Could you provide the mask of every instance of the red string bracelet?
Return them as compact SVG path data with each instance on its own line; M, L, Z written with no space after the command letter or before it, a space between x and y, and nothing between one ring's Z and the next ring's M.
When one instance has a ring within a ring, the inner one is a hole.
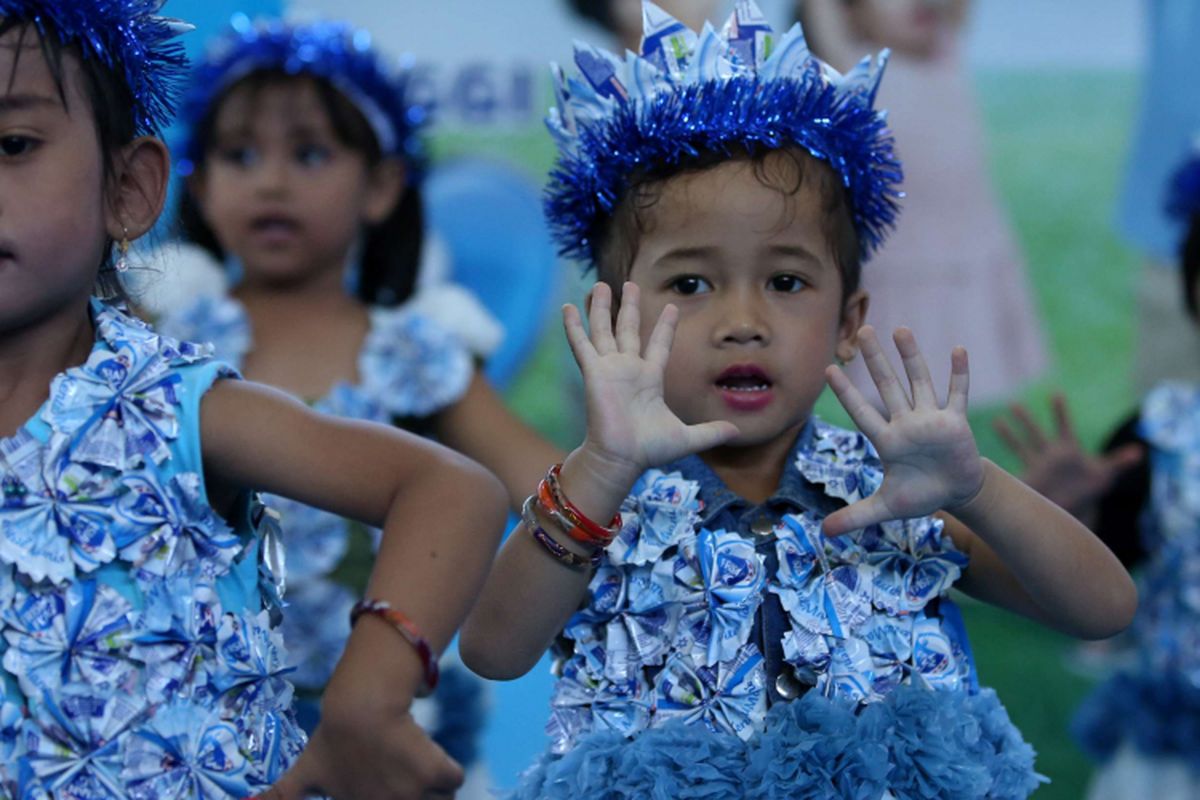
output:
M395 609L386 601L365 598L356 603L349 614L352 627L363 614L379 617L395 628L416 651L422 663L423 675L422 685L416 695L422 697L432 694L438 683L439 677L439 667L433 648L417 627L406 615Z

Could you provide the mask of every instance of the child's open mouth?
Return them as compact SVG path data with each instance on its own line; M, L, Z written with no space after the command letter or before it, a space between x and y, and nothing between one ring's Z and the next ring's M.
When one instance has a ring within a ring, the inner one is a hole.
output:
M742 411L753 411L761 409L771 402L773 382L765 371L756 365L746 365L734 365L722 371L715 381L716 386L726 404L735 410Z
M279 215L263 215L253 219L251 223L251 231L257 236L270 241L289 239L295 236L300 231L300 224L294 219Z

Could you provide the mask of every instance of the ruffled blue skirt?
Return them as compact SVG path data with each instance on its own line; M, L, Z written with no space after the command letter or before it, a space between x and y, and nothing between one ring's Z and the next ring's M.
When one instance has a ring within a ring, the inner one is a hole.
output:
M775 706L768 712L764 731L746 742L731 734L714 732L702 726L673 723L644 731L631 740L610 731L587 734L571 752L561 756L545 755L525 774L510 800L714 800L734 797L756 800L813 799L878 800L888 790L899 800L932 800L936 798L1010 800L1028 797L1044 778L1033 770L1034 752L1013 725L994 692L986 690L974 695L902 686L881 701L860 707L811 693L794 702Z
M1118 673L1095 690L1082 704L1073 721L1072 730L1081 747L1097 761L1107 762L1123 742L1130 742L1141 753L1154 756L1173 756L1181 759L1200 774L1200 689L1179 672L1168 673Z

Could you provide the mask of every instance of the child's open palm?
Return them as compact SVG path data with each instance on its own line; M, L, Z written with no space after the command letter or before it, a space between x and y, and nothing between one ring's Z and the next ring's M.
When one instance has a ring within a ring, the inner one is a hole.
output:
M679 311L670 304L663 310L643 351L640 332L639 287L627 282L622 289L623 296L614 331L611 314L612 292L605 283L597 283L592 292L589 312L590 334L585 330L578 309L572 305L564 306L564 326L575 358L584 377L588 423L587 441L599 455L638 474L646 468L714 447L738 433L731 422L717 421L687 426L666 405L663 394L663 381Z
M830 515L824 525L826 534L838 535L887 520L917 517L962 505L972 499L982 487L984 470L967 418L968 370L966 350L956 347L951 356L952 368L947 405L940 405L924 358L910 329L898 328L894 336L912 392L906 391L885 354L872 327L866 325L858 332L862 355L887 411L887 419L867 401L839 367L828 367L827 380L855 423L874 445L884 466L884 481L877 492Z

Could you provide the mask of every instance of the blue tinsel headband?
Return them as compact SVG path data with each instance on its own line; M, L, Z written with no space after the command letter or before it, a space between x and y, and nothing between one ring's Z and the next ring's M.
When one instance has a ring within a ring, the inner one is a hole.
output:
M171 121L179 85L186 71L187 59L177 37L193 28L181 21L156 15L166 0L0 0L0 17L26 20L34 24L43 37L51 32L64 44L78 46L84 59L96 59L124 78L133 99L135 123L138 134L159 134Z
M321 22L293 24L278 20L253 23L243 14L234 15L228 32L216 40L196 67L180 108L180 121L186 131L176 170L187 176L203 158L203 143L196 139L199 125L217 99L236 82L258 71L278 70L295 75L310 75L327 80L352 102L368 121L384 154L403 158L409 168L409 182L414 180L423 162L423 145L419 133L428 116L426 108L407 98L408 69L399 65L391 69L372 48L370 33L342 22Z
M853 219L864 259L880 245L897 214L902 175L884 113L872 107L886 61L886 51L874 63L868 57L844 76L811 55L798 24L778 40L753 0L738 0L733 14L720 33L707 24L699 36L649 1L642 4L645 30L640 57L629 52L625 59L577 42L574 59L581 76L568 79L553 65L557 103L546 121L561 150L547 189L546 212L562 254L595 263L595 235L622 197L634 172L668 167L704 153L773 150L796 145L829 164L838 173L850 196Z
M1177 218L1188 220L1194 215L1200 214L1200 134L1194 141L1185 160L1172 175L1167 198L1167 212Z

